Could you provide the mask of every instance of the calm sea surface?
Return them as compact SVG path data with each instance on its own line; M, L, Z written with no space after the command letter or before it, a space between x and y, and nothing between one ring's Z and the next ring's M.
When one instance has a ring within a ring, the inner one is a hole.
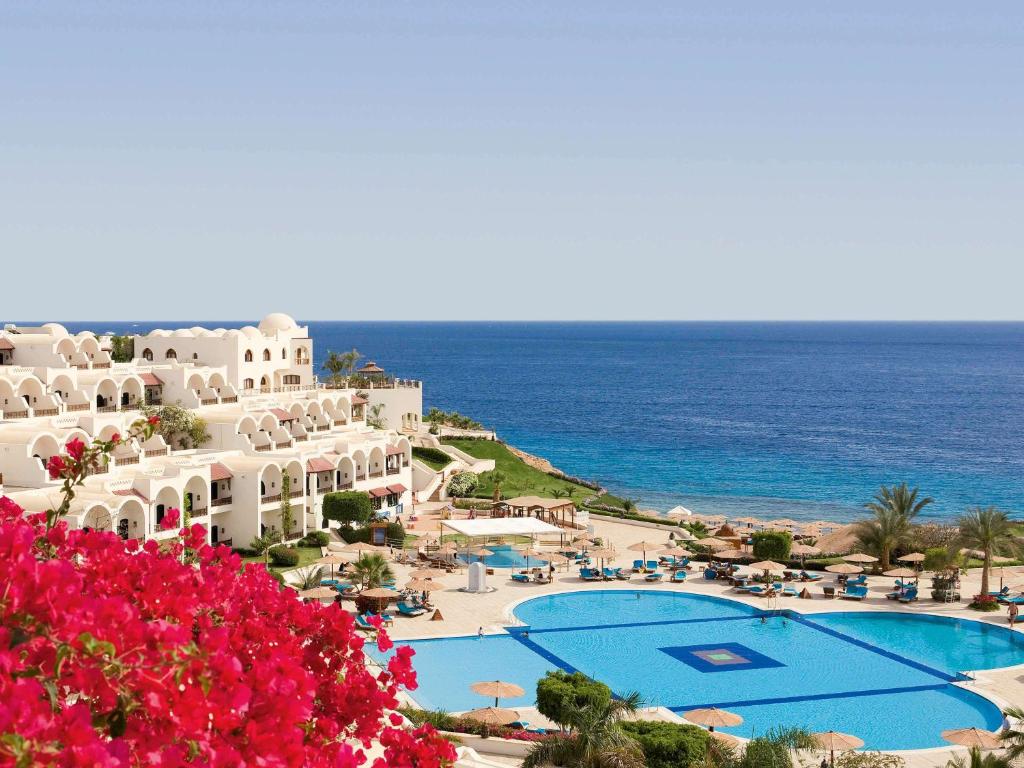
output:
M320 323L310 323L318 369L327 351L355 348L398 376L424 379L424 405L463 412L496 429L508 442L549 458L564 471L598 480L614 492L637 498L640 506L665 510L680 502L698 512L726 512L776 517L845 519L855 515L879 484L906 481L935 497L929 516L948 519L972 504L993 505L1024 513L1024 324L584 323ZM237 327L242 323L205 321L138 324L74 323L68 328L139 333L154 327Z

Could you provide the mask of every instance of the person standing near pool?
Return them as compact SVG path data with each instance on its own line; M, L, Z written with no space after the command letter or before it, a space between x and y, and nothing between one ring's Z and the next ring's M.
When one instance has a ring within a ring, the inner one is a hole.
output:
M1018 614L1019 610L1018 606L1016 602L1010 602L1008 609L1008 619L1010 628L1014 627Z

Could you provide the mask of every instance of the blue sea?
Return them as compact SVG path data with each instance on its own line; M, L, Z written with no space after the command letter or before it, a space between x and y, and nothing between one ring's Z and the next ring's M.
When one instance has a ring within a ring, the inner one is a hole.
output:
M972 505L996 505L1016 513L1024 512L1024 323L441 323L309 322L318 368L327 351L355 348L396 375L424 380L424 405L459 411L495 428L501 437L527 451L545 456L565 472L598 480L611 491L637 499L639 507L665 510L680 503L697 512L844 520L856 517L881 483L909 482L936 499L925 516L948 521ZM142 324L72 323L71 330L141 331L156 327L237 327L244 322L180 321Z

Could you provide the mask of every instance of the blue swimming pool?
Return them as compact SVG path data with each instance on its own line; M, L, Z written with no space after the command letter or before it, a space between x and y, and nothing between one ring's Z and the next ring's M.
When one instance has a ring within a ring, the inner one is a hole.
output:
M513 680L528 691L521 699L502 702L509 706L531 706L536 680L550 669L579 670L607 683L617 694L638 690L647 702L680 712L713 704L741 714L745 723L729 732L748 737L782 724L820 730L832 728L859 735L870 749L913 749L942 746L941 730L957 727L999 728L1001 711L987 700L952 684L961 672L1024 663L1024 641L1006 629L976 622L906 614L836 613L803 616L794 612L762 619L756 608L719 598L676 592L603 590L539 597L520 604L514 612L526 627L511 627L507 635L412 641L421 686L413 695L422 706L460 712L486 703L468 690L471 682L487 679Z
M485 548L494 553L483 558L484 565L497 568L517 568L536 567L547 565L547 561L531 557L528 562L513 545L489 545ZM458 559L465 563L477 562L480 558L471 555L467 556L460 555Z

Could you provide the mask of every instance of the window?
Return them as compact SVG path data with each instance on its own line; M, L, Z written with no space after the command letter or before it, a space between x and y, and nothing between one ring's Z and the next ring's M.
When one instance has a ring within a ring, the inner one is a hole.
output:
M193 360L198 360L198 354L194 352L192 356Z
M262 376L264 377L261 377L260 386L263 387L267 387L269 386L269 382L266 376Z
M269 349L265 349L263 352L263 361L269 362L271 359L271 353Z
M176 351L172 348L167 350L165 354L165 359L176 359L177 357Z
M300 385L300 376L298 375L290 374L283 377L283 383L286 385Z
M143 349L142 355L143 359L149 361L153 361L153 351L149 348Z
M253 362L253 354L252 350L246 350L244 356L244 361L247 362Z
M304 365L309 364L308 354L305 348L300 347L296 349L295 356L295 365Z
M287 359L287 354L286 350L282 347L281 353L281 357L284 361L285 360Z
M253 389L255 385L254 379L250 378L246 378L243 382L243 389Z

